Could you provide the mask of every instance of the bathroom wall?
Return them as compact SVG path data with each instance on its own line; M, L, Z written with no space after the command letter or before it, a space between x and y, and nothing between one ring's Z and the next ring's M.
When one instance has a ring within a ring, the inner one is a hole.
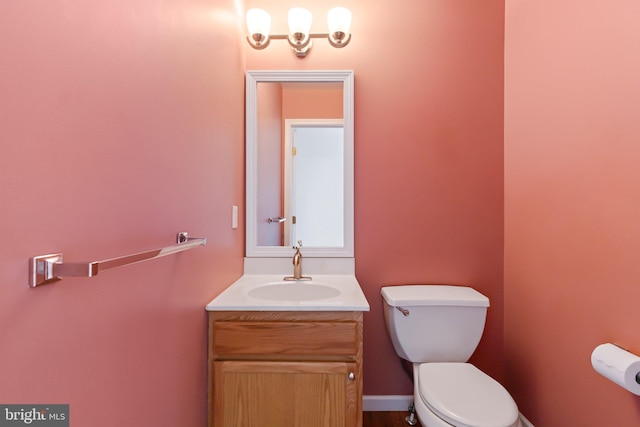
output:
M206 303L242 273L244 232L242 217L238 230L231 230L231 207L237 204L243 212L243 168L244 44L233 0L106 1L88 0L0 1L0 294L0 403L69 403L72 426L203 426L206 422ZM29 257L60 251L67 262L100 260L173 244L178 230L209 238L206 246L153 261L99 273L95 278L65 278L60 282L33 289L27 287Z
M640 355L640 311L638 307L640 267L640 198L640 143L640 87L639 83L640 3L626 0L589 1L565 0L543 0L532 2L506 1L505 98L505 336L508 385L524 414L537 426L636 426L640 424L640 399L597 374L590 365L590 353L599 343L614 342Z
M282 86L277 83L263 83L257 85L256 93L257 105L257 128L259 156L260 160L257 169L257 218L268 218L283 215L284 195L282 189L282 172L283 168L282 151L282 142L284 133L282 123ZM257 242L259 246L280 246L283 242L282 227L267 222L265 219L257 223Z
M203 425L206 418L206 326L203 305L241 274L244 236L242 216L238 230L231 230L231 204L243 208L243 69L354 69L356 77L356 273L373 308L365 317L365 394L409 394L413 391L384 332L379 287L405 283L451 283L472 285L491 297L492 305L484 338L473 361L495 377L503 381L503 188L503 40L504 2L407 1L372 5L364 0L346 0L340 3L354 11L353 41L342 50L318 39L307 59L297 59L284 42L276 40L262 52L247 47L232 0L143 2L79 0L1 2L0 109L1 124L0 167L0 272L3 276L0 299L0 403L70 403L74 425ZM170 244L180 230L208 237L208 246L158 260L105 272L93 278L71 278L35 289L27 288L27 258L60 250L67 261L98 260ZM251 0L246 5L268 7L275 31L286 31L287 0L271 0L266 4ZM318 31L323 31L327 3L315 0L306 4L314 13Z
M334 83L330 84L325 82L308 88L296 86L286 85L283 88L283 115L284 119L325 118L333 119L338 118L343 118L344 111L343 106L344 94L341 83Z
M411 283L449 283L471 285L486 294L492 302L484 338L473 360L497 379L503 381L503 46L504 2L496 0L473 2L443 0L379 2L373 8L368 0L346 0L339 3L353 11L353 39L344 49L335 49L325 40L316 40L307 58L297 59L285 41L273 40L265 50L246 49L247 69L351 69L355 71L355 226L356 274L371 305L371 311L365 315L364 390L365 395L413 394L410 382L401 367L384 329L380 292L381 286ZM287 9L296 5L286 0L247 0L247 7L266 7L272 15L273 32L285 33ZM314 14L313 32L326 32L326 13L331 5L319 0L304 3Z

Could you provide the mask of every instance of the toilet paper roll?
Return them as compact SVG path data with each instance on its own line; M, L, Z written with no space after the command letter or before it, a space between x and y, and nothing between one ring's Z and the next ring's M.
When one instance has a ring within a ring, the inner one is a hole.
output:
M610 380L634 394L640 395L640 357L621 348L616 345L609 343L605 343L596 347L592 353L591 358L592 365L595 370L606 378Z

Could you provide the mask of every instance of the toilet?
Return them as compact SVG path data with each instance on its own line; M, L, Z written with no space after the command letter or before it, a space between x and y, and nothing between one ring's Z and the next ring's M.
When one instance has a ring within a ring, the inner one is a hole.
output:
M484 328L489 299L471 287L444 285L406 285L384 287L380 290L384 301L384 318L388 333L397 354L412 365L414 388L414 403L418 418L424 427L521 427L517 405L505 388L499 383L468 362L480 341Z

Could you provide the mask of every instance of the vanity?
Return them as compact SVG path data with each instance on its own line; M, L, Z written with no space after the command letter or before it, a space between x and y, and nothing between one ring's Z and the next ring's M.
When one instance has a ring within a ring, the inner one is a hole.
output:
M309 282L299 281L283 282L280 275L245 275L207 306L209 313L209 392L210 426L283 426L333 426L353 427L362 425L362 367L363 311L368 311L369 305L352 275L319 275Z
M363 311L369 311L369 305L355 276L353 225L353 71L248 71L247 75L246 130L246 251L244 275L208 304L208 398L209 427L362 427ZM308 131L321 137L307 140Z

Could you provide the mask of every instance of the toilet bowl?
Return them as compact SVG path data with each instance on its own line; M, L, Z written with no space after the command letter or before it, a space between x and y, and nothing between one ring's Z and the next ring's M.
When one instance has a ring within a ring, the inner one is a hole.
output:
M517 406L508 392L496 381L471 364L467 363L443 363L414 364L414 386L415 406L418 417L425 427L520 427L519 416Z
M467 362L479 343L484 327L489 299L470 287L442 285L408 285L383 287L381 291L384 301L385 324L395 350L399 357L413 363L414 403L418 418L424 427L521 427L518 410L514 400L503 386L473 365Z

